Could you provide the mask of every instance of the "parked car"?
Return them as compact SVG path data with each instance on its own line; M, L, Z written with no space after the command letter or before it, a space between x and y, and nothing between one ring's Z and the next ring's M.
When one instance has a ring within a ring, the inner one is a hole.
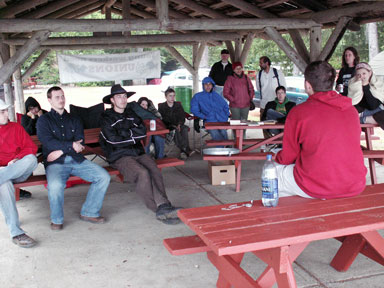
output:
M289 77L285 77L286 83L286 88L287 96L289 100L296 103L296 105L300 104L304 102L308 99L309 95L305 92L304 83L304 77L294 76L287 76ZM253 100L256 106L256 107L260 107L260 95L259 91L255 91L255 97Z
M171 71L166 75L164 75L161 79L161 91L165 91L168 87L187 86L192 88L193 84L193 80L192 76L187 69L176 69L178 70ZM201 83L203 78L209 75L210 69L208 68L200 68L199 71L199 89L201 92L202 88Z

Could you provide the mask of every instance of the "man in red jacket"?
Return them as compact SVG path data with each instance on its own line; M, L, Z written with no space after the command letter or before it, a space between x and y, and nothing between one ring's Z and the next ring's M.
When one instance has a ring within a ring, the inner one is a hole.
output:
M37 147L33 142L22 126L13 122L9 122L8 117L8 109L10 105L5 104L3 100L0 100L0 185L0 205L11 235L13 243L21 247L28 248L35 245L36 241L29 237L20 227L19 219L16 205L14 188L13 183L22 182L26 180L37 166L37 160L35 155L37 151Z
M364 190L366 182L366 169L360 144L361 129L357 112L349 98L343 96L332 90L335 78L335 71L331 65L324 61L317 61L309 64L305 71L305 89L310 97L306 102L291 109L286 119L283 142L283 149L276 156L276 162L283 165L277 165L279 196L298 195L304 197L310 197L322 199L326 199L355 196L359 194Z

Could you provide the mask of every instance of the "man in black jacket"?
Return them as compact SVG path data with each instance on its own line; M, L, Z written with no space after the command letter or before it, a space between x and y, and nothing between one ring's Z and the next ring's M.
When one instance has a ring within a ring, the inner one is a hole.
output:
M214 63L209 74L209 77L213 79L216 85L215 86L215 92L216 92L222 96L223 96L223 90L225 82L228 76L231 76L233 73L232 65L228 60L230 56L229 52L226 48L221 51L221 61Z
M177 216L177 209L173 207L167 197L161 172L158 168L155 161L145 152L140 140L146 139L146 129L142 121L131 108L127 103L127 98L136 93L134 92L128 92L118 84L111 87L111 93L103 98L103 102L107 104L112 104L112 108L105 111L101 117L101 123L100 144L111 166L120 171L126 181L136 183L136 192L141 197L148 208L156 213L156 218L166 224L176 224L181 222Z
M159 111L162 117L162 120L166 126L174 135L175 143L180 150L180 158L183 160L187 159L192 152L189 146L188 130L189 130L188 126L184 125L185 121L185 112L180 102L175 102L175 92L172 88L168 88L165 92L166 103L159 103Z

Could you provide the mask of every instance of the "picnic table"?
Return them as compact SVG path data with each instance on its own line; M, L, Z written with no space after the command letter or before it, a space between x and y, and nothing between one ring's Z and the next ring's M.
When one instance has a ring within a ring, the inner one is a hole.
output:
M235 140L222 141L221 144L211 140L211 144L220 145L228 145L232 144L236 148L240 150L240 153L229 156L204 155L203 160L214 160L218 161L227 160L231 160L235 161L236 173L236 192L240 192L241 168L241 160L265 160L268 153L260 151L255 152L254 150L261 147L262 145L266 145L274 143L282 143L282 140L284 132L278 134L272 137L265 139L244 139L243 132L244 130L253 129L284 129L284 124L245 125L232 125L228 122L212 122L204 124L207 130L214 129L224 129L226 130L231 129L235 131ZM383 164L384 156L384 150L374 150L372 141L379 138L374 135L374 128L379 126L375 124L361 124L361 128L364 135L362 138L366 144L362 146L364 157L368 159L370 175L372 184L377 184L377 180L375 162Z
M179 217L196 235L164 239L164 246L174 255L181 255L206 252L209 260L219 271L217 287L239 287L243 288L258 287L272 287L277 281L278 287L297 287L292 264L310 242L327 239L334 238L343 243L330 264L338 271L347 271L359 253L361 253L384 266L384 240L376 230L384 228L384 184L367 186L363 194L350 198L343 198L326 200L302 198L297 196L280 198L277 208L263 207L261 201L254 201L250 208L249 202L183 209L178 211ZM256 281L240 266L244 254L251 252L268 265Z

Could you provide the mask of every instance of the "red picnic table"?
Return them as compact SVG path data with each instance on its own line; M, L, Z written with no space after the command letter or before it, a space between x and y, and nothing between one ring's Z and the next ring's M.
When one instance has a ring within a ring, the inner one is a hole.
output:
M273 208L263 207L261 201L254 201L252 207L247 207L250 202L184 209L178 211L179 218L197 235L164 239L164 246L174 255L182 255L203 252L207 252L207 257L219 272L217 287L227 288L234 287L248 288L263 287L272 287L277 281L278 287L297 287L292 264L303 251L309 243L313 241L335 238L343 243L330 264L338 271L346 271L352 265L359 252L379 263L384 265L384 240L377 230L384 228L384 184L369 185L361 195L350 198L343 198L326 200L302 198L297 196L280 198L278 206ZM252 253L268 265L257 280L253 279L240 265L244 255L248 251Z
M283 132L266 139L244 139L243 134L243 130L254 129L284 129L284 124L244 125L232 125L228 122L211 122L205 124L206 130L217 129L234 130L236 136L235 140L222 141L222 143L218 143L214 141L211 141L210 145L228 145L233 144L235 148L239 149L241 153L228 156L206 155L202 158L205 160L215 160L219 161L226 160L231 160L235 161L236 173L236 192L240 192L241 168L241 160L265 160L267 154L271 154L273 153L257 152L253 151L263 145L275 143L282 143ZM375 124L361 124L361 128L364 135L361 139L365 141L365 146L362 146L364 157L368 159L370 175L372 184L377 184L377 180L375 162L383 164L384 155L384 151L380 150L374 150L372 141L378 138L374 134L374 128L379 126Z

